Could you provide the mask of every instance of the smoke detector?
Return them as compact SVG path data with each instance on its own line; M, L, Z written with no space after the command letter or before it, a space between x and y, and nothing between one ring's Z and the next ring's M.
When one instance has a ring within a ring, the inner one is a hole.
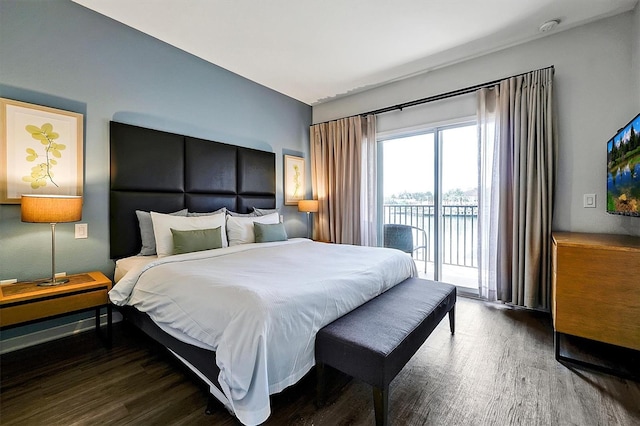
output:
M544 33L549 32L553 30L557 27L560 22L560 20L558 19L555 19L547 21L540 25L539 30L540 32Z

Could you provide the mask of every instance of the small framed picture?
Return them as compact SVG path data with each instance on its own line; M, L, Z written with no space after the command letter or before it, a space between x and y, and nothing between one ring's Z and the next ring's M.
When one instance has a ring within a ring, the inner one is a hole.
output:
M284 155L284 205L297 205L299 201L304 199L305 193L305 165L304 158L288 155Z
M83 114L7 99L0 98L0 204L19 204L23 194L82 195L83 185Z

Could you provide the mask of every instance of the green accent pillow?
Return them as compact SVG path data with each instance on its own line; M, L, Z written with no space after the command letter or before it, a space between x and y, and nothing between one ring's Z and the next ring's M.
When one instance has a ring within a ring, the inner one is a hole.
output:
M258 243L280 241L286 241L288 237L283 223L271 224L265 224L257 222L254 222L254 228L255 242Z
M183 231L170 228L173 237L173 254L181 254L212 249L222 248L221 227L210 229L186 230Z

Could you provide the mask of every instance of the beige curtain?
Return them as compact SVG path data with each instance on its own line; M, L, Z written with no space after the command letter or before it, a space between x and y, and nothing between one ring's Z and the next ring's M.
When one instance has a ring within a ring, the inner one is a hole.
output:
M478 95L478 116L480 143L480 181L479 222L480 294L484 297L530 308L550 310L551 265L550 261L551 229L556 168L557 135L553 95L553 68L536 71L504 80L495 87L481 90Z
M346 244L369 245L376 245L376 177L375 116L356 116L314 125L310 127L311 166L313 197L319 201L319 211L315 216L314 239Z

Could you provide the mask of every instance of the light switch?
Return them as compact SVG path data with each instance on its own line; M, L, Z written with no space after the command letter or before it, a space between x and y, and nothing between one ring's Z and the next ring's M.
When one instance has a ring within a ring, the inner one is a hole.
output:
M88 238L88 224L85 223L75 224L75 238L78 239L84 239Z
M583 205L584 208L596 208L596 194L584 194L584 198Z

